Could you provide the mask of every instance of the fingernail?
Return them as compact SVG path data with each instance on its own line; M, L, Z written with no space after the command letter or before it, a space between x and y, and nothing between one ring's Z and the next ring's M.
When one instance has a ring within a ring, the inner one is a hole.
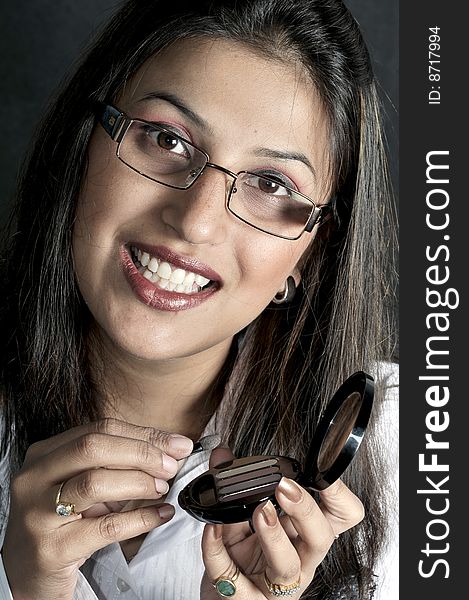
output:
M157 492L161 494L165 494L169 491L169 486L167 482L163 480L155 478L155 487Z
M160 516L163 520L168 520L174 516L175 510L173 506L171 505L164 505L157 509Z
M212 525L212 530L213 536L215 540L219 540L222 538L223 534L223 525L219 524L216 524Z
M302 490L295 482L290 479L283 477L279 483L278 486L279 491L290 501L294 503L300 502L303 496Z
M177 471L178 466L177 461L173 458L165 454L163 454L162 461L163 467L166 472L171 475L174 475Z
M271 501L268 501L262 509L262 515L265 522L267 526L272 527L276 525L278 520L277 513Z
M172 434L169 439L169 445L172 450L180 453L184 455L188 455L192 451L193 445L192 440L184 436L177 434Z

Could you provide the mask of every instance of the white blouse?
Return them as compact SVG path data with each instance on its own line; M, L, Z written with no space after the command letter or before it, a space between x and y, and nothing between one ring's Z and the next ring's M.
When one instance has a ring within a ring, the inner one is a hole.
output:
M180 491L194 478L206 470L211 450L207 450L188 457L179 472L165 500L176 508L175 516L168 523L149 532L145 538L136 555L128 564L118 543L114 543L95 553L81 568L73 600L200 600L200 584L204 569L201 550L201 540L204 524L191 517L178 506L177 497ZM396 494L392 505L397 506L398 463L397 456L397 426L398 422L397 399L398 380L397 368L387 369L388 392L382 422L382 434L389 443L385 447L392 448L393 455L389 457L392 480ZM389 546L378 571L377 588L374 600L397 600L399 595L398 588L398 535L396 510L389 537ZM1 559L0 561L0 600L13 600ZM0 466L0 482L6 481L6 460Z

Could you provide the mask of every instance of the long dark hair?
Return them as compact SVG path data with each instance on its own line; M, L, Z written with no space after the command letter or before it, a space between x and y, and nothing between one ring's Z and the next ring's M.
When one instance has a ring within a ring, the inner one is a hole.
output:
M294 303L284 310L268 308L245 330L239 351L223 373L213 393L225 395L223 425L226 441L238 454L263 453L289 454L303 460L323 407L341 381L357 369L376 371L376 366L391 355L389 249L393 236L386 162L379 118L379 104L369 57L356 22L340 0L217 0L193 2L181 0L135 0L128 2L110 22L52 106L37 133L37 141L25 164L19 187L13 234L9 237L2 263L6 279L5 294L1 301L0 332L6 350L1 367L4 429L3 453L9 445L14 469L31 443L100 416L100 407L96 403L87 352L90 317L76 286L71 255L71 238L77 198L87 166L87 147L94 124L94 102L113 99L147 58L181 38L209 36L238 41L271 58L301 64L315 82L329 119L332 193L334 197L332 219L322 226L302 267L302 284ZM383 542L386 523L381 458L377 440L371 433L344 478L365 504L366 520L342 536L323 561L305 598L330 598L337 590L357 589L361 599L371 596L373 567ZM373 418L378 419L383 390L378 386Z

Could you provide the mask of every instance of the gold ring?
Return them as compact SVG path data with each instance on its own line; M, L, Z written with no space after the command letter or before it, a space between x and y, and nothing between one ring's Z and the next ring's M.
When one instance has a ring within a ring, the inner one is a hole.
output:
M264 581L268 590L272 595L277 596L290 596L296 593L300 590L300 578L292 584L284 585L280 584L272 583L269 579L266 572L264 572Z
M59 487L56 497L55 503L56 503L55 511L57 515L64 517L68 517L70 516L80 514L75 512L75 504L71 503L61 500L61 493L65 482L62 482Z
M236 587L235 582L238 577L240 572L238 566L236 566L234 574L230 577L227 575L223 575L216 579L212 584L213 586L221 597L231 597L235 595L236 591Z

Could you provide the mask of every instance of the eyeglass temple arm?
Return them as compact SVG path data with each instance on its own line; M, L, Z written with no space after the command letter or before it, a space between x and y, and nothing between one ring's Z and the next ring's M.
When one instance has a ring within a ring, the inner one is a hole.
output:
M122 126L126 120L126 118L124 114L114 107L101 102L96 102L96 114L100 123L112 139L118 141L119 135L122 129Z
M310 217L309 221L306 225L305 230L307 232L311 232L314 226L317 224L323 223L329 219L332 209L331 203L335 200L332 198L329 203L321 206L316 206Z

